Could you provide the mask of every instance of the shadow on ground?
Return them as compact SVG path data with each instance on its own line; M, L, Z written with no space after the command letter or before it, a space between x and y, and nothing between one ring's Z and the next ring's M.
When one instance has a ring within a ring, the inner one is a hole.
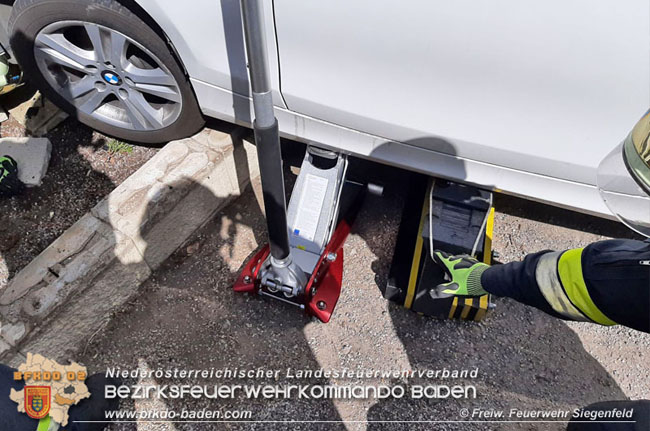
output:
M626 227L620 222L605 219L551 206L517 197L501 194L495 194L495 205L501 213L507 214L511 216L520 217L550 225L560 226L566 228L614 238L621 238L640 239L641 237L631 230Z
M18 271L35 257L63 232L155 153L156 151L136 148L130 153L113 153L107 150L109 139L79 123L74 118L68 118L59 126L46 134L52 145L51 157L48 169L41 186L26 189L22 194L9 198L0 198L0 288ZM5 109L10 109L33 97L36 91L27 84L14 91L0 97L0 101ZM19 137L25 134L25 128L11 117L0 126L0 137Z
M265 223L259 197L250 190L218 214L142 286L136 298L114 316L105 331L92 338L79 359L93 372L102 372L108 367L131 369L281 370L279 378L243 378L203 379L161 378L127 379L128 384L350 384L349 379L290 379L285 376L286 369L374 369L379 370L480 369L477 380L385 380L386 384L474 384L477 389L477 400L364 400L232 399L138 400L124 403L124 409L147 410L250 410L254 421L272 421L261 423L180 424L112 424L111 430L306 429L432 429L429 423L405 423L409 421L462 420L459 409L570 409L596 401L627 398L605 369L584 350L576 334L564 323L508 300L499 300L499 307L485 322L478 324L427 319L384 301L378 289L386 280L401 209L403 172L383 167L374 172L390 184L383 198L368 197L346 247L344 291L332 321L326 325L314 322L290 306L234 293L231 288L245 260L266 241ZM473 429L468 424L437 424L436 429ZM346 421L346 424L305 422L289 425L273 421ZM486 429L486 424L474 424L474 429Z
M303 314L282 304L271 303L233 292L232 287L243 262L266 241L264 216L255 195L250 190L217 215L185 246L171 257L141 288L137 298L115 315L105 331L90 342L80 359L96 373L111 367L121 367L125 369L246 370L282 370L297 367L317 370L319 366L302 331L304 326L310 322ZM294 399L278 400L228 400L186 399L178 400L125 402L123 408L164 410L201 409L215 410L242 409L252 410L256 421L315 419L338 420L337 412L329 401L315 402ZM182 379L178 378L128 379L126 383L177 384L280 384L293 382L283 378L234 378L217 379ZM229 429L236 424L175 424L159 425L115 424L112 429L161 429L176 430ZM257 429L287 429L285 424L257 424ZM344 429L337 425L322 425L322 429ZM322 379L314 379L310 383L327 383Z

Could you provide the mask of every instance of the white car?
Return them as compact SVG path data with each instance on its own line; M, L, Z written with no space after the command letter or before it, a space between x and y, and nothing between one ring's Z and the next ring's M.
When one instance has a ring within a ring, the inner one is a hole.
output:
M650 103L650 3L644 0L611 1L589 0L526 2L511 0L474 1L298 0L270 0L264 3L274 102L282 136L392 165L485 187L597 215L611 216L596 187L599 162L623 139ZM28 76L53 100L86 124L114 137L145 143L163 142L193 134L203 125L203 115L250 126L251 104L239 0L16 0L8 26L13 53Z

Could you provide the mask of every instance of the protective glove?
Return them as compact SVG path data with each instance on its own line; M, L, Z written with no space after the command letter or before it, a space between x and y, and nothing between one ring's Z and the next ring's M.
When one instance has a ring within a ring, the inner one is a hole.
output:
M445 294L460 296L481 296L487 294L481 283L481 276L484 271L490 267L487 264L480 262L474 258L466 255L453 256L441 251L435 251L433 255L435 261L444 269L451 281L438 285L437 290Z
M14 159L8 156L0 156L0 195L6 195L8 196L17 194L23 190L24 185L18 178L18 169L17 164Z

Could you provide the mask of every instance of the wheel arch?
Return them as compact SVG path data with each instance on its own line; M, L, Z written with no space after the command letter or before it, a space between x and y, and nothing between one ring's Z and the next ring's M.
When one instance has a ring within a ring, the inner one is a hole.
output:
M182 69L186 77L189 79L189 75L181 56L176 49L172 41L155 19L137 2L134 0L114 0L131 11L135 15L142 20L155 32L164 40L169 48L171 53Z

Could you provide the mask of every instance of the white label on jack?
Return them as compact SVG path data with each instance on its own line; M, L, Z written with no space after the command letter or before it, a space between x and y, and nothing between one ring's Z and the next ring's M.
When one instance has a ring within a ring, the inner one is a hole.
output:
M307 174L298 207L298 212L293 229L293 235L298 236L308 241L313 241L315 236L328 184L328 179L311 174Z

